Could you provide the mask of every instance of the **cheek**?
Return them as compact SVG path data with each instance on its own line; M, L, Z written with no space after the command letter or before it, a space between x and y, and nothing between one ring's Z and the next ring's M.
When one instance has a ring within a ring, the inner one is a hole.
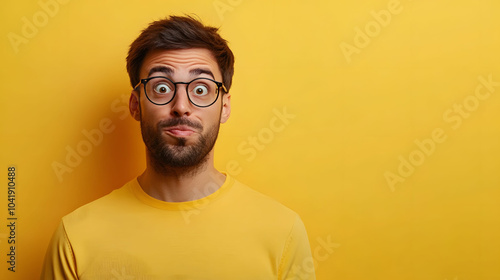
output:
M168 112L169 108L166 108L170 105L157 106L149 102L145 96L141 101L140 103L141 109L141 117L143 120L152 121L156 121L167 118L168 116Z
M211 125L218 124L220 123L221 111L221 106L219 105L220 106L215 106L212 108L210 108L210 112L207 112L209 116L207 120L209 120L210 124Z

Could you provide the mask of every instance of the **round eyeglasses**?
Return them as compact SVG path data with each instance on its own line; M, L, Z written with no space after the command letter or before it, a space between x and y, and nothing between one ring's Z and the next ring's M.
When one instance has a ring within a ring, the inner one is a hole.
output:
M197 78L189 82L172 82L169 78L161 76L156 76L145 79L141 79L139 83L134 88L135 91L143 83L146 96L150 102L156 105L165 105L172 101L177 93L177 84L186 84L186 91L189 101L194 105L198 107L208 107L215 103L218 98L221 86L225 93L227 91L223 83L207 78Z

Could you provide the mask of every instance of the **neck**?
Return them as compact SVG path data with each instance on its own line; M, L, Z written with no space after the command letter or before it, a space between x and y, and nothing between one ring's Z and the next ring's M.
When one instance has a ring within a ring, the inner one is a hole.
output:
M138 177L138 181L143 190L149 195L157 199L168 202L182 202L200 199L209 195L219 189L225 181L225 175L216 170L213 163L213 149L199 165L191 167L175 168L164 166L158 166L147 154L147 166L145 171Z

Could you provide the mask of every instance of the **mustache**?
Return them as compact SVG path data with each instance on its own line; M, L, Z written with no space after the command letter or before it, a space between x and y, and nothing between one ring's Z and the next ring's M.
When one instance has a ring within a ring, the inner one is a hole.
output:
M174 119L163 120L158 123L158 128L160 129L180 125L188 126L198 130L202 130L203 126L199 123L190 120L185 118L172 118Z

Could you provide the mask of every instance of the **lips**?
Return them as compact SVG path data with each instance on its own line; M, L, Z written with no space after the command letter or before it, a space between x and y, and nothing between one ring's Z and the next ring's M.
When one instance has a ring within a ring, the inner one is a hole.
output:
M167 133L173 136L178 137L184 137L189 136L195 132L193 129L187 126L171 126L173 127L168 127L164 129Z

